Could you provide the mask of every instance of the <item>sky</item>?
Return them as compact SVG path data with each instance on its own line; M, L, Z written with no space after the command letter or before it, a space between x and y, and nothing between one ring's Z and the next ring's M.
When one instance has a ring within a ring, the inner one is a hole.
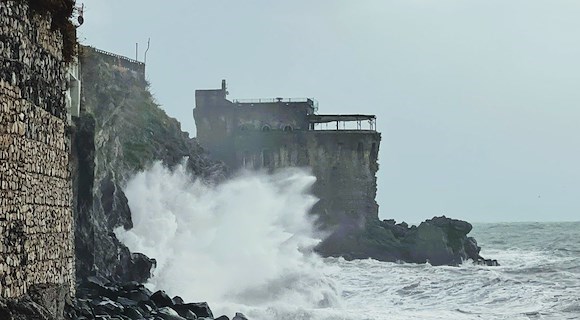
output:
M417 222L440 215L476 222L539 221L580 221L580 18L580 0L301 0L283 1L261 0L174 0L170 1L134 0L76 0L85 5L85 23L78 29L81 43L126 56L136 58L135 43L139 43L138 60L143 61L148 37L151 44L147 56L146 73L156 100L166 112L180 121L184 130L195 136L193 113L195 89L219 88L221 79L227 79L229 98L313 97L320 103L320 113L376 113L382 137L379 159L378 197L381 218Z

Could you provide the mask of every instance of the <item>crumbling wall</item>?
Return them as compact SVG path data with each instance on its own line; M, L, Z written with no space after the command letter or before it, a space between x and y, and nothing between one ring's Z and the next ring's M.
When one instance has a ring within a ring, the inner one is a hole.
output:
M70 145L66 127L66 112L64 91L67 85L63 49L63 35L53 27L50 14L31 14L26 1L4 1L0 3L0 234L2 238L0 245L0 298L15 298L26 294L31 287L65 287L69 293L74 294L74 276L73 217L71 207L71 184L68 163Z

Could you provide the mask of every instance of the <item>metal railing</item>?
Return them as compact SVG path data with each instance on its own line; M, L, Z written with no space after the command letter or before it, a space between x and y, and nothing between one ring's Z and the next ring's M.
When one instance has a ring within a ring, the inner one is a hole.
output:
M139 61L134 59L129 58L125 56L124 56L109 52L99 49L92 47L88 47L90 48L96 52L102 54L107 55L111 57L126 61L130 63L141 65L145 66L145 63Z
M232 102L239 104L248 104L269 103L310 103L315 112L319 111L318 110L318 103L315 99L309 98L282 98L265 98L243 99L233 99Z

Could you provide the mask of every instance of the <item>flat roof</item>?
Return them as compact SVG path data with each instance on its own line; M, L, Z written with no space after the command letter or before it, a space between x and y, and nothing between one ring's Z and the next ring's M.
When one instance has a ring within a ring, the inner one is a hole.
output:
M375 115L351 114L327 114L325 115L309 115L308 118L310 123L324 123L340 121L354 121L373 120L377 119Z

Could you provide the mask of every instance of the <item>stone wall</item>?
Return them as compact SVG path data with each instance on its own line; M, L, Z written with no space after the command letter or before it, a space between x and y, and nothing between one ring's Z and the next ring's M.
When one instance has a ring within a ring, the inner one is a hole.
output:
M0 246L0 297L7 298L19 297L27 293L31 287L66 287L69 293L74 294L74 225L71 207L72 193L68 163L70 145L66 125L65 89L67 85L65 65L62 52L63 40L61 33L51 28L51 17L47 15L31 14L27 4L22 1L1 1L0 6L0 233L2 239Z

